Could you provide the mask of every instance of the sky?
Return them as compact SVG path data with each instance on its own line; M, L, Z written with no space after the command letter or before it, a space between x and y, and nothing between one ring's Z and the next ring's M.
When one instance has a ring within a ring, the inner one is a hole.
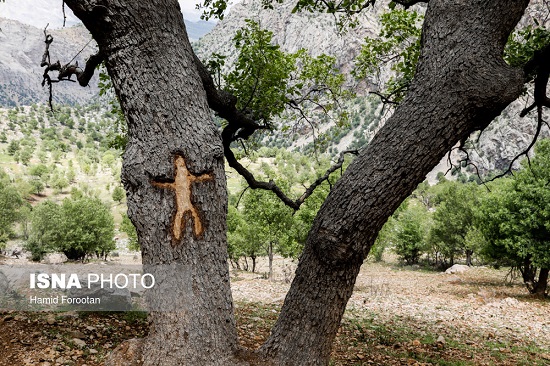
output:
M7 0L3 3L0 3L0 17L17 20L23 23L43 28L49 23L49 28L58 28L62 27L63 19L61 8L62 0ZM198 21L200 17L200 11L196 10L194 6L202 0L179 0L183 15L187 20L194 21ZM71 26L79 23L78 19L74 16L68 7L65 7L67 18L66 26ZM233 4L241 0L232 0Z

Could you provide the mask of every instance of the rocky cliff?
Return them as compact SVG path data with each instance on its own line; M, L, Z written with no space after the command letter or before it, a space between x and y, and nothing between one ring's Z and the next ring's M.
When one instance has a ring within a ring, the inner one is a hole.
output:
M45 47L43 29L36 28L16 21L0 18L0 106L28 105L34 103L47 102L49 93L46 88L41 87L43 69L40 64ZM50 51L52 62L59 60L66 63L75 56L80 65L84 65L87 57L95 52L95 43L91 42L77 57L78 52L90 41L91 37L83 26L75 26L73 27L49 31L54 38ZM90 88L82 88L77 83L67 82L60 84L54 85L54 99L56 103L70 104L83 103L90 100L97 92L97 80L92 80Z
M245 19L253 19L274 33L274 40L284 50L292 52L304 47L314 55L325 53L337 57L339 66L345 73L352 69L354 60L365 37L374 37L380 32L379 15L387 10L387 2L378 2L374 8L361 14L358 27L343 33L338 32L333 15L302 13L293 14L292 10L295 0L286 0L272 10L262 9L261 0L244 0L232 8L230 13L207 35L195 44L198 56L206 60L211 53L227 55L229 62L234 55L231 41L237 30L245 25ZM497 120L492 123L473 145L470 155L483 173L496 169L505 170L512 158L525 148L531 141L535 130L536 122L534 113L520 119L519 114L525 105L526 100L519 100L508 108ZM352 114L359 113L355 118L361 120L361 125L351 128L346 136L339 138L337 148L341 151L357 141L358 135L363 134L367 137L362 140L367 142L379 126L378 119L369 119L360 114L373 113L367 108L355 108L351 105ZM540 0L535 0L530 6L526 15L521 22L522 26L533 24L533 18L549 22L548 7ZM446 171L448 166L446 157L436 171ZM298 140L298 147L304 143L303 138ZM453 153L453 159L458 160L460 156ZM548 136L548 129L544 129L543 136Z

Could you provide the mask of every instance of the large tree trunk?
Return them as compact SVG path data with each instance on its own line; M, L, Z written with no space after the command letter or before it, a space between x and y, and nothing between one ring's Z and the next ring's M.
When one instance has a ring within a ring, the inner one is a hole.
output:
M151 313L151 331L145 341L144 354L146 365L231 365L239 362L231 358L237 346L237 341L229 288L225 234L226 191L220 138L211 120L176 0L139 1L121 0L65 0L94 36L107 59L107 66L128 121L130 142L124 157L124 183L128 193L129 214L137 229L145 265L176 264L169 278L177 287L167 292L177 311ZM327 365L334 338L361 265L384 222L450 148L477 128L483 128L521 93L523 74L506 66L502 59L503 46L529 0L492 0L476 1L430 0L423 33L422 53L414 83L406 99L361 155L352 164L330 194L313 225L293 283L278 321L261 351L279 365Z
M279 318L262 350L283 365L328 365L333 342L361 265L383 224L400 203L424 180L426 175L455 144L469 135L473 130L485 127L508 105L520 95L523 84L523 72L507 67L502 58L503 49L509 35L528 5L528 0L491 0L477 1L429 0L422 36L422 51L414 81L406 98L364 151L350 166L331 192L318 214L311 230L292 285L286 298Z
M238 345L230 290L227 260L226 227L227 194L221 138L212 118L196 68L177 0L138 1L124 0L65 0L67 4L91 32L106 58L106 65L128 122L129 142L124 155L123 182L128 194L128 213L137 230L144 264L164 278L164 285L157 278L155 311L150 313L151 330L143 343L145 365L226 365L238 363L231 358Z

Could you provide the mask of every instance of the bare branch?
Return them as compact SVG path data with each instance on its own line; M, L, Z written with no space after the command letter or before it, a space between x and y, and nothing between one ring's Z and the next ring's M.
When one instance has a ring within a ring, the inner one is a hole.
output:
M524 156L527 158L529 167L531 165L529 155L528 155L530 151L533 147L537 141L541 131L543 125L548 123L543 120L542 115L542 106L537 107L538 115L537 128L534 136L530 144L519 154L514 157L510 163L506 171L500 174L485 182L485 183L493 181L497 179L505 176L508 174L513 174L512 168L515 163L520 157Z
M232 142L241 139L247 140L255 131L262 129L270 129L268 125L258 123L254 116L244 111L238 110L236 107L237 102L236 97L224 91L217 89L211 75L195 54L194 56L195 62L205 90L207 95L207 100L210 108L216 112L218 116L229 122L222 132L222 141L224 149L224 154L230 167L234 168L246 181L250 188L255 189L262 189L271 191L286 205L297 211L301 205L313 192L320 185L329 178L330 174L342 167L344 160L344 155L349 153L357 155L358 151L354 150L342 152L338 162L328 170L323 176L318 178L298 199L294 200L288 197L272 179L268 182L262 181L258 181L250 171L239 162L232 151L230 146Z
M50 109L53 110L52 99L52 83L63 81L69 81L76 82L70 78L76 74L76 78L81 86L87 86L94 73L97 66L103 61L104 57L100 52L90 57L86 63L85 69L83 70L79 67L78 62L71 64L74 60L89 44L91 40L66 64L62 66L60 62L51 63L49 48L54 39L51 35L47 33L48 24L44 30L45 42L46 46L41 61L41 67L45 67L43 75L42 86L47 85L49 90L49 101ZM58 71L57 80L53 80L49 74L50 71Z

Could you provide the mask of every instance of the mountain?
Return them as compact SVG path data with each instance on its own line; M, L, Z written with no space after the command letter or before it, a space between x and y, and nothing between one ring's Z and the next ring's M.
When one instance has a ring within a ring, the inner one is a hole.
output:
M47 88L41 86L43 70L40 65L45 48L43 29L24 24L17 21L0 18L0 84L0 106L28 105L34 103L46 103L49 96ZM84 47L92 37L82 25L49 31L54 39L50 47L51 62L59 60L63 63L67 63L74 57L83 66L87 57L96 52L95 42L91 42L88 46ZM97 81L95 77L88 88L80 87L77 83L67 82L53 84L53 98L55 103L71 104L85 103L98 94ZM84 46L83 52L78 53Z
M44 29L25 24L18 21L0 18L0 106L29 105L33 103L46 103L49 97L48 89L41 86L43 69L39 66L45 49L44 38ZM80 65L84 65L87 58L97 50L95 42L91 41L91 35L83 26L78 24L70 27L47 30L55 38L50 48L51 62L59 61L66 63L74 58ZM53 84L53 99L56 104L85 104L98 95L97 76L95 76L90 83L90 87L82 88L77 83L67 82ZM185 21L191 40L197 40L214 27L214 23L201 21L197 22ZM78 52L84 47L82 53Z
M368 36L373 37L378 34L380 27L377 15L384 9L383 5L377 4L373 12L364 12L361 16L359 26L343 34L339 32L333 16L327 14L291 13L296 0L286 0L281 4L275 5L274 9L264 9L261 4L261 0L244 0L230 8L231 12L209 33L203 37L200 41L195 43L196 52L200 58L205 59L212 53L228 55L230 61L234 55L232 40L238 29L245 27L245 19L252 19L258 22L262 27L272 31L274 35L273 39L285 52L294 52L302 48L307 48L314 57L320 54L329 54L337 57L338 67L347 73L352 68L354 59L360 49L363 39Z
M184 19L185 24L188 35L191 41L197 41L213 29L216 23L204 21L200 20L201 21L189 21L186 19Z
M387 2L377 2L374 8L361 14L358 27L343 33L338 32L333 16L325 14L291 13L296 0L286 0L272 9L262 9L261 0L244 0L232 8L230 13L208 34L195 44L196 51L200 58L206 60L213 53L226 55L229 62L236 56L232 48L232 40L237 30L245 25L245 19L252 19L259 22L261 26L273 32L275 41L285 51L292 52L304 47L314 55L325 53L337 57L339 68L346 73L352 69L354 60L365 37L375 37L380 31L379 15L388 10ZM514 103L483 132L470 152L470 156L478 166L482 174L494 170L506 170L511 160L529 144L534 134L536 121L533 113L524 118L519 117L520 112L526 104L525 100L519 100ZM366 143L383 124L384 118L373 118L373 114L380 112L380 101L369 100L364 96L369 86L360 84L358 94L363 96L351 102L349 106L351 125L347 131L337 131L329 136L336 145L335 152L344 150L351 146L355 148ZM528 12L520 24L524 25L533 24L532 19L546 19L546 25L550 25L550 19L546 16L547 8L542 0L533 0ZM449 166L446 157L430 177L433 181L438 171L447 171ZM308 139L300 138L292 144L292 148L300 148L312 140L310 131ZM330 126L321 126L320 131L330 131ZM453 152L452 157L455 162L461 157ZM474 174L474 168L468 167L468 174ZM281 142L277 139L271 139L280 147ZM543 136L549 136L548 129L544 129ZM417 7L418 11L423 11L423 7ZM389 75L382 75L383 80Z

